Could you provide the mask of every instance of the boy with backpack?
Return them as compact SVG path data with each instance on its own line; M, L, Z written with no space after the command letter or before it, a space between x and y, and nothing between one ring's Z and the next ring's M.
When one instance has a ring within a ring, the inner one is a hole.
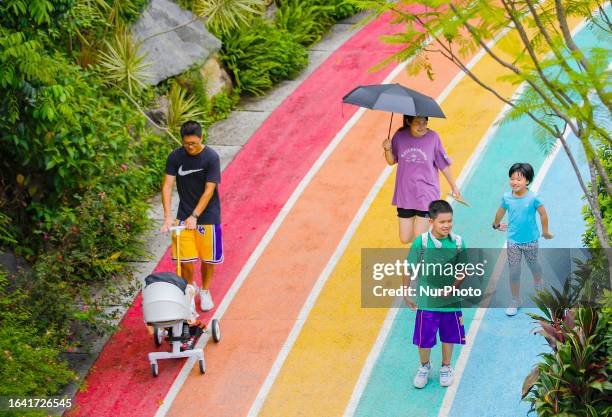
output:
M458 288L462 281L451 274L445 274L445 264L467 263L467 256L464 243L460 236L452 233L453 219L453 210L449 203L443 200L435 200L429 204L429 216L430 230L415 238L406 261L413 265L421 264L417 277L410 277L417 280L416 302L406 296L405 300L408 306L416 311L416 317L413 342L419 348L420 365L413 382L415 387L422 388L427 385L431 372L430 356L432 347L436 345L436 336L438 333L442 344L442 362L440 370L440 386L451 386L454 378L451 365L452 353L454 344L465 344L465 333L459 300L449 294L451 286Z

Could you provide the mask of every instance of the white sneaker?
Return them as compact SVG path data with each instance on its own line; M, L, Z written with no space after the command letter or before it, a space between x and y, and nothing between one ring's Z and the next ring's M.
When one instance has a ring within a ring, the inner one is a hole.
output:
M202 311L208 311L213 309L214 308L214 304L209 290L202 289L200 292L200 307Z
M450 365L445 365L440 368L440 386L446 387L451 386L454 380L454 372Z
M418 369L417 373L414 378L413 383L416 388L423 388L427 385L431 371L431 366L429 363L426 365L421 365Z
M520 306L520 300L518 300L513 298L505 312L507 316L512 316L516 315Z

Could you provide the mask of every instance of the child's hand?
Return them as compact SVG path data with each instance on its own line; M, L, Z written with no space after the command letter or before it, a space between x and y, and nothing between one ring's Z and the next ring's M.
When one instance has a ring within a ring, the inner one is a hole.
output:
M546 239L551 239L555 236L554 235L547 231L542 233L542 237Z
M498 228L499 231L507 231L508 225L505 223L500 223L499 227Z
M404 298L406 304L412 311L416 311L417 307L416 303L410 297L406 296Z
M453 188L451 192L452 197L456 199L461 200L461 193L458 188Z

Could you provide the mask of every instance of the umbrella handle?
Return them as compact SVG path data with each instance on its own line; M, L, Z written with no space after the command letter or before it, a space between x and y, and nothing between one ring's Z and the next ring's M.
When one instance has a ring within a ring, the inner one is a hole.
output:
M393 111L391 114L391 119L389 127L388 135L388 139L390 138L390 134L392 125L393 115Z

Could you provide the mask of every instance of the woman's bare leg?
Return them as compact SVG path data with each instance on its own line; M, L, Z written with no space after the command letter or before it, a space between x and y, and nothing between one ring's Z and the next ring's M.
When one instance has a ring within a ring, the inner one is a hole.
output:
M415 235L413 230L414 228L414 220L415 216L410 218L399 218L399 233L400 241L405 244L411 244L414 239Z

